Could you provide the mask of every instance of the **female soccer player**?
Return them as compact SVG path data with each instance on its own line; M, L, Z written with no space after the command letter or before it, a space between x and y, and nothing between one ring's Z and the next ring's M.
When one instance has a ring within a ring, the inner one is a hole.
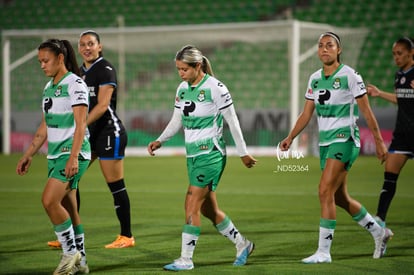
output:
M315 109L318 116L320 156L320 164L322 172L319 185L319 198L321 210L319 233L319 245L316 253L302 260L305 263L327 263L331 262L330 250L336 224L336 205L346 210L358 224L370 232L375 241L375 249L372 257L376 259L383 256L387 242L393 234L389 229L380 227L373 218L361 204L350 196L347 190L347 176L348 172L359 153L360 144L358 127L356 123L358 116L358 108L362 112L375 139L377 156L383 163L388 155L376 120L371 110L362 77L353 69L341 63L340 58L342 48L339 36L331 32L327 32L320 35L318 47L318 55L324 67L311 75L305 96L306 100L303 111L299 116L294 127L285 139L280 144L281 150L288 150L294 138L303 130L310 120Z
M170 121L159 138L148 145L148 153L153 156L155 151L161 147L162 143L170 139L182 127L184 128L188 175L190 183L187 190L185 205L185 214L186 218L182 233L181 257L175 260L171 264L165 265L163 269L176 271L193 269L194 265L192 259L196 244L200 234L201 218L200 213L212 221L220 233L234 243L236 248L236 258L233 264L237 266L246 264L248 257L254 249L254 244L243 236L235 226L230 218L219 208L215 192L226 163L226 153L225 144L222 135L224 118L228 124L239 154L244 165L249 168L253 167L257 160L248 154L244 140L235 111L231 96L226 86L214 77L209 60L195 46L187 45L177 52L175 59L178 72L183 81L177 88L174 113Z
M395 194L397 181L401 170L404 166L407 160L414 158L414 78L414 62L413 58L414 52L414 45L413 41L406 37L402 37L393 44L392 51L395 63L399 68L395 75L394 82L395 93L384 92L380 90L374 85L367 85L367 91L370 96L379 97L389 101L398 105L397 119L395 128L393 132L393 138L389 148L389 155L385 163L384 182L380 193L377 210L376 219L381 225L385 227L386 216L392 200Z
M91 29L82 33L79 40L78 50L83 60L83 64L81 68L81 74L89 89L90 103L89 112L87 122L90 133L90 139L92 154L91 165L98 157L101 170L114 199L114 206L120 225L120 232L115 241L105 246L105 248L120 248L133 247L136 243L131 231L130 204L129 198L124 180L124 163L125 149L127 145L127 132L122 122L117 115L116 111L117 93L117 80L115 68L102 56L102 46L99 35Z
M63 253L60 263L53 274L71 274L74 270L89 274L89 269L87 265L84 244L84 232L77 209L76 196L76 190L80 179L88 167L91 155L86 122L89 102L88 89L85 83L79 76L79 70L74 51L69 41L65 40L50 39L42 43L38 48L38 58L41 68L47 76L52 78L46 85L43 92L43 114L41 123L36 132L30 146L18 162L16 169L17 174L24 175L28 172L33 157L47 139L48 145L48 179L42 195L42 203L53 225L56 236L61 244ZM68 211L62 204L64 200Z

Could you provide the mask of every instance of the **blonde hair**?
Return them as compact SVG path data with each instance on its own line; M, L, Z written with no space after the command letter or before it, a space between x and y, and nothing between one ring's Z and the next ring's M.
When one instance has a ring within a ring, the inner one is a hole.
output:
M201 51L194 46L190 45L186 45L180 50L176 53L175 60L181 61L187 64L192 67L194 67L198 64L201 64L201 68L203 72L208 74L212 76L214 76L210 61L209 62L208 58L203 55Z

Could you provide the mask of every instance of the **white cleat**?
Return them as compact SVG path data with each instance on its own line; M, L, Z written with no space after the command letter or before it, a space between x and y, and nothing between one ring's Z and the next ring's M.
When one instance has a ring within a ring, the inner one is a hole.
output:
M330 254L320 252L316 252L316 253L306 258L302 259L302 262L306 264L326 263L331 263L331 258Z
M239 248L237 248L237 253L236 258L233 264L235 266L241 266L246 264L248 258L253 251L255 247L254 243L248 240L245 240L243 246L242 246Z
M172 263L164 266L164 270L175 271L190 270L194 269L194 265L191 259L189 258L185 258L181 257L177 259Z
M379 237L375 239L375 248L373 256L374 259L378 259L384 256L387 246L387 242L392 238L394 234L393 233L390 229L386 228L383 229L383 234Z
M78 250L75 254L63 254L61 258L61 260L58 266L54 272L53 274L56 275L66 275L71 274L73 267L77 264L79 264L81 258L81 254Z
M73 267L71 272L70 275L81 274L89 274L89 268L87 264L84 264L81 263L77 264Z

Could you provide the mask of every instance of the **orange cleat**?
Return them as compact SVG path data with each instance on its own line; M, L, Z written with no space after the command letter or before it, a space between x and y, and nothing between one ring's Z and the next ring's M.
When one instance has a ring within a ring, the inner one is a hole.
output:
M47 243L49 247L54 248L61 248L61 245L59 241L57 240L53 240L55 241L48 241Z
M121 248L134 247L135 245L135 240L133 236L129 238L129 237L118 235L117 239L113 242L111 244L105 245L105 248Z

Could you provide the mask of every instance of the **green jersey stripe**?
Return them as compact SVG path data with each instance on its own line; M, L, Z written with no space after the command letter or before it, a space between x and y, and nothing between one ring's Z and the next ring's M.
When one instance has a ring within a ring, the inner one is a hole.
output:
M57 114L59 113L52 115L49 114L45 114L45 119L47 124L49 128L70 128L74 126L74 118L73 113L71 113Z
M358 116L359 114L357 106L353 107L355 106L347 104L339 105L328 105L330 106L325 105L321 105L317 104L316 107L316 111L318 116L327 118L331 117L335 117L339 118L344 117L349 117L351 113L355 116Z

